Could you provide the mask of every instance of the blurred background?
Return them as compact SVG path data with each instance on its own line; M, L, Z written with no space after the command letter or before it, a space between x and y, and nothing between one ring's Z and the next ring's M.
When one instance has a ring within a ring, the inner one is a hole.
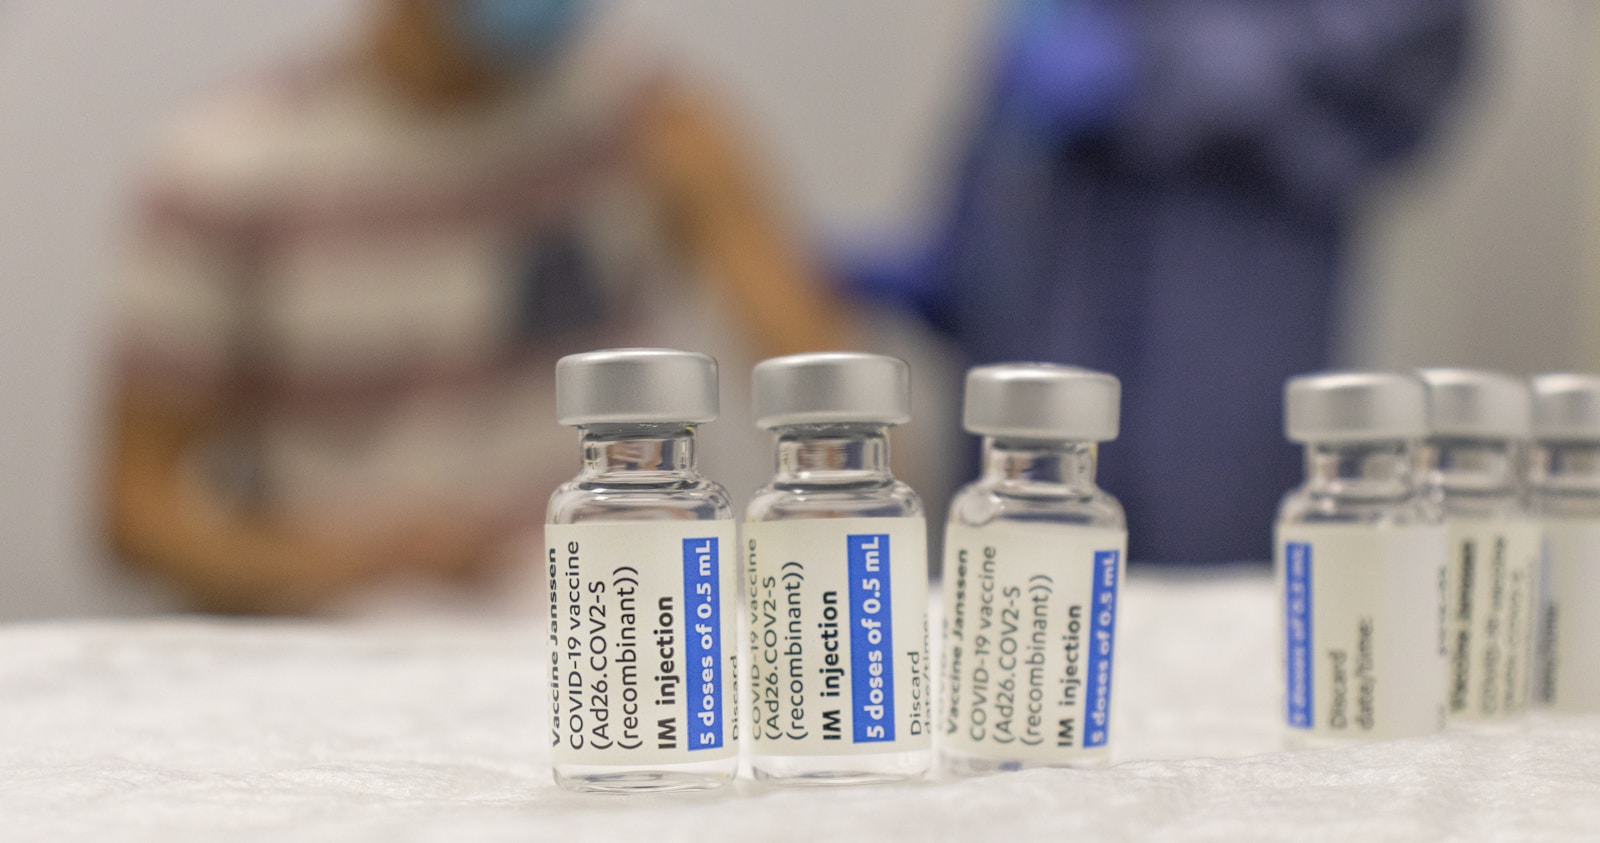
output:
M118 374L119 296L138 199L160 139L173 121L262 68L343 50L364 37L374 4L357 0L238 0L225 4L185 0L0 0L0 620L154 611L194 606L159 577L116 564L108 536L104 487ZM804 4L610 0L588 25L618 40L648 44L649 54L706 93L738 137L771 211L818 278L830 278L854 324L852 344L905 356L916 374L917 419L896 437L898 471L927 497L932 520L973 465L957 428L955 385L970 355L885 296L853 296L848 278L863 261L910 251L947 221L961 160L984 107L995 51L1016 5L996 0L813 0ZM1445 364L1496 368L1520 374L1561 369L1600 371L1600 8L1585 0L1472 2L1467 61L1423 143L1356 201L1333 314L1335 364L1379 368ZM706 336L727 326L716 321L653 335L714 352L723 363L726 417L705 431L705 470L731 486L738 508L769 471L766 437L751 429L739 385L760 353L752 343ZM551 423L528 434L571 446L574 439Z

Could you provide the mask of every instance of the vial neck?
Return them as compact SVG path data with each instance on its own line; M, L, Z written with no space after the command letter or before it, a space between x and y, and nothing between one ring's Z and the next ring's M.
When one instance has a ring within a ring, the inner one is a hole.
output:
M1600 493L1600 442L1545 442L1535 446L1530 463L1530 483L1537 488L1558 493L1565 492Z
M886 482L892 479L889 464L889 447L887 427L873 424L827 424L823 425L796 425L777 429L775 483L781 485L827 485Z
M588 480L602 479L614 482L648 482L692 476L696 471L696 429L694 425L673 423L669 424L612 424L588 426L582 429L583 475Z
M1015 493L1092 493L1095 489L1097 446L1092 442L1070 441L1009 440L986 437L983 441L983 470L981 483Z
M1405 498L1415 492L1413 465L1415 454L1410 443L1403 440L1386 440L1375 442L1343 443L1312 443L1305 448L1307 487L1311 493L1341 497L1368 499Z
M1450 493L1504 494L1514 492L1516 484L1516 454L1511 442L1504 440L1469 438L1436 438L1426 443L1421 452L1423 475L1429 486Z

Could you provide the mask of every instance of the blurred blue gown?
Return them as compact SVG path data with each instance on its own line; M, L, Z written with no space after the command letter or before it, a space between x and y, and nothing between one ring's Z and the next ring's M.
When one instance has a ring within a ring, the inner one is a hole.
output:
M1021 4L1004 31L992 90L960 172L953 212L933 248L908 270L858 274L865 291L912 302L976 363L1016 360L1059 361L1111 372L1123 381L1122 436L1102 451L1100 482L1125 504L1130 528L1130 558L1136 561L1213 562L1270 558L1271 527L1278 498L1301 479L1300 457L1281 435L1281 388L1288 375L1326 367L1345 236L1354 203L1375 172L1417 145L1459 77L1468 41L1467 3L1456 0L1038 0Z

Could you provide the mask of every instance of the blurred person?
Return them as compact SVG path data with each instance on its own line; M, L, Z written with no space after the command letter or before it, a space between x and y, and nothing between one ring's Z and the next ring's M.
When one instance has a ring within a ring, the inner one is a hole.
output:
M306 611L381 580L469 578L490 569L518 528L541 522L548 491L571 474L572 441L554 422L552 366L559 355L588 348L658 343L695 277L704 279L762 355L839 347L837 310L765 201L729 131L697 91L594 28L594 11L576 0L381 0L362 41L348 54L266 75L187 116L163 144L148 177L123 293L125 321L108 476L110 532L123 559L176 585L200 609L255 612Z
M1104 451L1102 484L1124 501L1130 523L1130 558L1136 561L1213 562L1267 559L1276 503L1300 478L1299 454L1282 438L1280 396L1285 377L1327 366L1347 231L1366 188L1427 135L1462 73L1468 37L1468 2L1448 0L1021 0L1003 20L991 81L958 175L952 213L923 255L862 261L848 273L863 292L912 304L977 364L1023 359L1070 363L1114 373L1123 381L1123 435Z

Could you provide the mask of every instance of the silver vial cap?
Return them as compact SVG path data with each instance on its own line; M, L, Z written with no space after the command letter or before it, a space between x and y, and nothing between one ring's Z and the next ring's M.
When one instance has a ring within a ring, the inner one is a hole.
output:
M1338 442L1421 438L1427 434L1427 408L1426 389L1421 380L1411 375L1375 372L1332 372L1294 376L1285 385L1285 431L1288 439L1297 442Z
M753 367L752 400L756 425L768 429L787 425L859 422L898 425L910 420L910 376L908 363L896 357L858 352L823 352L792 355L765 360Z
M985 436L1024 439L1095 441L1113 441L1119 433L1120 383L1113 375L1076 367L1043 363L1008 363L976 367L967 372L964 405L964 426L969 432Z
M570 426L621 423L712 422L719 413L717 365L714 359L701 353L664 349L636 348L600 350L564 356L556 364L556 408L559 424Z
M1600 376L1582 374L1554 373L1535 376L1531 383L1533 395L1533 435L1538 439L1561 440L1600 440Z
M1519 379L1495 372L1455 368L1430 368L1417 371L1427 387L1429 427L1432 435L1511 439L1527 438L1531 423L1531 398L1526 384Z

